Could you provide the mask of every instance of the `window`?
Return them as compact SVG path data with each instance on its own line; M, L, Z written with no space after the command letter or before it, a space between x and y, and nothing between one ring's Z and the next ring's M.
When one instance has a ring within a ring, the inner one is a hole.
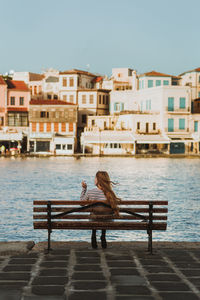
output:
M24 105L24 97L20 97L20 105Z
M151 110L151 100L149 100L149 110Z
M101 104L101 95L99 95L99 104Z
M93 121L91 123L93 127L95 124L95 120L91 120Z
M82 95L82 104L86 104L86 95Z
M156 80L156 86L161 86L161 80Z
M137 130L140 130L140 122L137 122Z
M167 86L168 84L169 86L169 81L168 80L164 80L163 83L163 85Z
M70 102L73 103L74 101L74 95L70 95Z
M86 123L86 115L84 113L82 116L82 123Z
M119 103L114 103L114 111L120 111L120 108L121 104Z
M60 150L61 148L61 144L56 144L56 150Z
M149 108L149 102L150 101L146 100L146 110L150 109Z
M47 96L47 99L51 100L51 95L49 93Z
M168 132L173 132L174 130L174 119L168 119Z
M185 108L185 104L186 100L185 97L180 97L179 102L179 107L183 109Z
M8 113L8 126L28 126L28 114L26 113Z
M198 98L200 98L200 92L198 92Z
M156 130L156 123L154 121L153 126L153 130Z
M57 111L55 113L55 118L58 119L59 119L60 115L60 113L61 112Z
M146 123L146 133L150 132L149 131L149 123Z
M199 84L200 82L200 75L199 77Z
M67 150L72 150L72 144L68 144L67 146Z
M62 144L62 150L66 150L66 145L64 144Z
M185 119L179 119L179 129L183 130L184 128L185 130Z
M105 95L103 95L103 104L105 104Z
M72 87L74 86L74 79L75 78L71 77L69 79L69 86Z
M148 80L148 88L154 87L153 86L153 80Z
M90 104L93 104L94 102L94 96L92 95L91 94L89 98Z
M198 132L198 121L194 121L194 132Z
M107 94L106 99L106 103L108 106L109 102L109 96Z
M36 96L37 92L37 86L34 86L34 93Z
M139 83L139 89L143 89L144 87L144 80L140 80Z
M43 111L40 112L40 117L43 118L49 118L49 112Z
M121 111L124 111L124 103L121 103Z
M118 144L116 143L114 143L114 148L118 148Z
M66 101L67 101L67 95L63 95L63 100Z
M63 87L66 87L67 85L67 78L63 78Z
M58 95L54 94L53 98L56 99L58 99Z
M168 100L168 111L174 111L174 97L169 97Z
M11 97L10 99L10 103L11 105L15 105L15 97Z

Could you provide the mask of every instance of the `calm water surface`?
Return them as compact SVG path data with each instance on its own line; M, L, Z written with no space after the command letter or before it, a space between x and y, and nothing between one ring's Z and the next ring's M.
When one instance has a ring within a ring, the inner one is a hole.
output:
M169 204L168 227L167 232L154 233L154 240L177 241L200 241L200 159L139 158L85 158L77 159L69 157L55 157L51 158L27 158L25 159L17 158L9 159L0 157L0 241L29 240L39 241L46 240L48 234L43 230L33 230L32 209L32 201L35 199L45 200L50 199L58 199L79 200L81 188L81 182L83 179L88 183L88 187L92 188L96 171L101 170L108 170L112 180L119 183L115 188L115 192L123 199L129 199L134 200L141 199L168 200ZM88 241L90 235L89 231L54 231L52 235L52 240L65 240ZM108 240L122 240L127 241L142 240L146 240L147 236L145 232L129 231L110 231L108 234Z

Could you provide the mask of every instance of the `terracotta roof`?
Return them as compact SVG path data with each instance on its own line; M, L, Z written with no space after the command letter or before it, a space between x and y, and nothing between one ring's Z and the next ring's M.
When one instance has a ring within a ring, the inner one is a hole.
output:
M75 105L74 103L66 102L62 100L58 100L54 99L50 100L51 99L31 99L30 104L31 105Z
M100 82L104 79L103 78L102 76L98 76L96 77L91 81L95 83Z
M2 85L6 85L6 84L2 76L0 76L0 84Z
M180 74L179 76L181 76L187 73L196 72L200 72L200 68L196 68L192 70L190 70Z
M25 83L24 81L7 80L6 81L8 88L8 89L21 91L25 91L29 92L30 91L28 87Z
M23 112L27 112L28 110L28 108L26 107L7 107L7 111L12 111Z
M42 79L46 76L40 74L34 73L29 73L29 80L32 81L39 81L44 80Z
M86 71L75 69L71 69L73 70L62 71L64 72L59 72L60 75L64 75L67 74L65 75L70 74L68 75L73 74L79 74L86 75L94 77L96 77L96 75Z
M139 75L139 77L149 76L150 77L172 77L172 75L170 75L162 73L156 71L152 71L150 72L149 72Z

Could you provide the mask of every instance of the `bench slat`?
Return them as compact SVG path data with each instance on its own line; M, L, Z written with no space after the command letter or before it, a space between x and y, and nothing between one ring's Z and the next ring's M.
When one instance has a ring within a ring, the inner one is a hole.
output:
M34 200L33 203L35 205L47 205L48 201L50 201L52 205L86 205L97 202L99 201L79 201L73 200L75 201L67 200ZM149 205L149 202L151 202L155 205L168 205L168 201L154 200L144 200L140 201L136 200L124 200L119 204L122 205Z
M115 217L102 215L91 216L88 214L89 215L84 214L74 215L76 214L70 215L70 214L68 215L55 218L58 219L94 219L116 219L131 220L135 220L140 219L135 216L129 215L120 215L119 217ZM35 214L34 216L33 214L33 219L47 219L47 214ZM162 215L155 215L157 216L153 216L153 220L167 220L167 216ZM146 216L147 220L149 217L147 214Z
M64 221L60 222L52 222L51 224L51 228L54 229L82 229L89 230L94 229L101 230L99 229L118 230L143 230L147 229L147 225L149 225L145 222L94 222L79 222ZM48 229L48 222L40 221L38 222L34 222L34 229ZM153 223L152 228L152 230L166 230L167 224L165 223Z
M149 209L147 208L132 208L126 207L128 208L122 208L119 210L123 212L123 209L127 209L133 212L140 213L148 213L149 211ZM74 207L52 207L51 210L53 212L66 212L70 210L76 208ZM166 208L153 208L153 213L167 213L168 211L168 209ZM47 207L34 207L33 210L35 212L47 212ZM91 212L92 210L92 208L88 208L90 209L86 209L85 212Z

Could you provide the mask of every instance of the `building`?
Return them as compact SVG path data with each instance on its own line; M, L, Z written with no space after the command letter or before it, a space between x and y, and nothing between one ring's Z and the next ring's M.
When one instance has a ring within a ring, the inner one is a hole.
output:
M31 99L30 104L29 123L30 121L29 144L29 149L30 153L35 153L39 154L41 153L61 155L66 155L73 154L76 149L77 118L77 105L60 100L46 100L42 99L38 100L34 99Z
M29 123L28 120L28 116L30 96L30 91L27 85L23 81L9 80L11 79L3 80L1 76L0 90L2 97L0 101L1 124L0 143L4 145L7 150L14 149L18 150L19 152L26 151L28 130Z
M27 72L14 72L13 75L13 80L18 80L23 81L26 83L30 90L31 94L31 98L38 99L42 99L44 95L43 94L43 83L44 75L35 73Z
M88 117L88 123L81 137L81 141L83 152L89 152L95 154L103 155L110 154L114 155L135 154L169 154L169 148L170 140L166 135L161 133L160 113L147 113L137 112L130 114L131 113L109 116L92 116Z

